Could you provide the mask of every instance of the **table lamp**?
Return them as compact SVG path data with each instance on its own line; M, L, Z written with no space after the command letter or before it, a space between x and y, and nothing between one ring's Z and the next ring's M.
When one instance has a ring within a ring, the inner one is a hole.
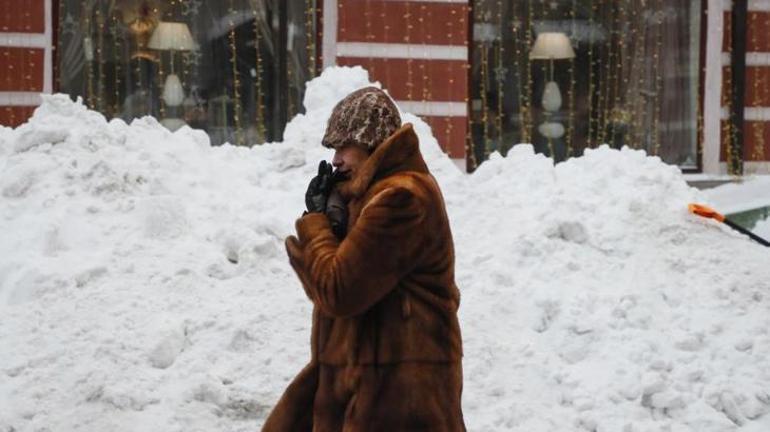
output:
M179 78L175 73L175 62L174 55L175 51L184 51L195 50L199 47L193 39L187 24L176 22L160 22L154 31L147 46L152 49L170 51L171 61L171 73L167 75L163 88L162 98L168 107L177 107L181 105L185 97L184 90L181 82ZM186 123L180 118L165 118L160 122L165 126L174 131Z
M529 54L529 58L533 60L549 60L549 80L545 86L542 99L542 104L547 117L558 111L562 103L562 98L560 90L557 84L554 80L554 60L565 59L570 59L576 56L569 39L565 33L557 32L543 32L538 35L534 44ZM564 133L564 127L559 123L554 123L546 121L538 129L543 135L550 139L561 137Z

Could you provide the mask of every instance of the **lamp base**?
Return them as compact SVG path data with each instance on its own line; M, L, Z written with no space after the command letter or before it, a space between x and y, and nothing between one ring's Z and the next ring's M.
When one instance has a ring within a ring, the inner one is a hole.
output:
M556 139L560 138L564 135L565 131L564 127L561 123L557 122L552 122L546 121L538 126L538 130L541 134L547 138L552 139Z

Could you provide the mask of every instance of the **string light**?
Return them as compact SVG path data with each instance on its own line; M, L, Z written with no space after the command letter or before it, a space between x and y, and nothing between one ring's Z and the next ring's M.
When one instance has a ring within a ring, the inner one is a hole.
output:
M656 72L655 81L655 96L653 120L653 126L654 148L653 155L659 155L661 142L660 135L661 94L662 90L662 74ZM658 0L658 12L657 29L655 49L653 56L653 63L655 66L654 70L660 71L662 67L661 63L663 38L663 16L664 0Z
M645 127L647 116L648 93L646 87L646 80L648 68L647 53L647 25L641 25L641 34L637 34L634 40L641 41L640 46L635 46L637 55L635 59L635 65L639 65L636 69L640 70L639 77L639 88L643 93L636 92L642 96L637 98L637 102L634 107L632 118L637 120L634 127L635 131L634 141L641 144L648 131ZM632 22L638 21L644 23L644 21L635 15L632 19ZM655 69L650 69L652 73ZM649 150L646 145L645 149Z
M97 4L95 9L96 19L98 27L97 38L96 60L98 76L97 95L97 110L100 112L105 112L104 98L105 84L105 79L104 66L105 60L103 56L104 52L104 41L105 21L102 12L102 4Z
M56 28L58 33L56 39L56 44L54 48L55 52L54 58L57 64L52 68L58 72L54 74L55 86L55 91L61 91L61 66L62 44L62 35L60 29L60 27L57 22ZM60 0L58 3L58 15L60 20L64 19L66 15L65 2Z
M90 53L86 52L91 50L91 45L90 41L91 35L91 22L89 10L86 5L86 0L81 0L81 15L85 17L84 22L84 29L83 45L86 68L87 73L86 80L86 100L89 108L94 109L95 107L95 101L93 64L93 60L89 60Z
M527 76L525 93L526 97L525 100L526 104L524 109L526 122L524 127L527 131L527 135L533 142L533 123L532 102L533 98L532 71L531 62L529 58L529 51L533 44L533 30L532 26L534 22L534 14L532 0L528 0L528 4L527 9L528 13L528 17L526 29L526 49L524 57L525 71Z
M487 159L489 151L489 136L487 88L487 81L489 72L488 57L486 42L482 37L479 45L481 66L480 70L479 91L481 103L481 120L483 160ZM487 10L477 9L478 13L477 17L482 23L486 23Z
M305 7L305 14L306 20L305 22L307 54L308 62L308 80L313 79L316 73L316 44L314 26L315 7L314 0L306 0ZM255 13L255 20L256 18L256 11Z
M591 33L588 45L588 89L587 100L588 126L587 141L586 146L591 148L594 147L594 127L595 121L593 108L594 88L594 61L593 52L594 40L593 36L594 28L594 16L596 12L596 5L594 1L590 1L589 13L588 28Z
M503 100L504 96L503 92L503 88L505 76L505 70L503 67L503 31L502 8L502 0L497 0L497 26L499 37L496 44L497 48L496 57L497 57L495 74L497 91L497 110L495 124L497 131L497 150L502 153L503 149Z
M122 60L120 56L121 52L121 44L119 34L119 29L117 21L117 14L112 13L110 19L111 24L110 33L112 35L113 41L112 47L113 57L114 88L113 117L117 117L120 112L120 90L121 84L120 71L120 67Z
M230 0L228 8L229 32L229 45L230 43L232 73L233 77L234 108L233 117L234 115L236 145L243 145L240 113L241 109L240 82L239 72L237 66L237 55L236 36L235 32L236 28L233 18L235 13L234 9L233 0Z
M624 122L623 107L621 97L621 82L624 76L623 71L625 43L625 9L621 3L618 3L617 13L615 22L616 26L617 43L615 53L615 66L613 78L613 106L611 112L611 120L612 132L609 138L614 141L618 133L618 127Z
M566 138L566 158L572 157L573 153L572 141L574 132L575 90L576 85L575 74L575 57L569 59L569 74L570 78L569 97L568 107L569 111L568 116L568 128ZM571 40L577 40L576 27L576 0L573 0L571 6L570 12L571 26Z
M375 39L372 33L371 6L371 0L365 0L364 5L364 18L365 38L366 42L370 43ZM368 53L368 66L369 72L371 77L376 77L376 66L371 55L371 49Z
M556 158L553 139L550 133L547 137L548 156L555 162ZM544 21L547 21L549 17L548 10L549 12L548 6L550 3L546 1L541 2L542 7L541 16ZM538 63L540 67L540 76L545 77L549 76L546 71L546 62L540 61ZM547 122L549 114L547 110L543 110L546 116ZM548 79L544 78L544 83Z
M426 62L422 61L420 64L420 68L422 72L422 100L427 101L431 100L432 96L430 91L431 87L430 78L425 68ZM418 17L418 21L421 33L421 39L424 53L426 50L426 40L430 41L433 37L429 34L426 34L425 30L427 26L425 22L426 7L423 3L420 7L420 16Z
M765 154L765 141L764 137L765 129L765 121L755 121L751 123L754 136L754 145L751 158L756 161L764 160ZM763 84L763 75L761 69L755 68L755 75L753 80L753 93L755 96L755 106L764 106L766 100L764 96L767 89ZM757 31L752 31L752 45L754 50L758 50L758 45ZM758 13L750 13L751 17L751 28L757 29L757 19Z
M522 54L521 44L519 42L520 37L519 32L520 22L517 18L516 7L516 2L511 2L512 9L511 13L514 18L511 21L512 41L514 53L513 58L513 65L516 75L516 92L518 99L519 136L519 142L529 142L529 137L528 131L525 126L524 101L524 93L522 76L521 63L520 59Z
M407 59L407 100L413 100L413 80L412 59L411 57ZM411 28L412 30L411 17L410 2L405 2L405 12L404 16L406 23L406 33L404 39L405 43L408 44L411 42Z
M255 80L255 87L256 119L255 119L257 131L261 140L266 140L266 130L264 114L264 109L262 77L263 71L262 59L260 47L261 41L261 34L259 25L258 12L255 6L253 8L255 44L255 71L256 75Z
M4 59L4 64L8 65L8 71L6 74L5 85L7 89L13 88L13 84L11 81L11 77L14 76L14 63L10 57L10 50L7 48L1 48ZM14 109L9 106L6 106L5 110L8 117L11 125L15 125L15 116Z
M473 172L478 166L478 161L476 157L472 133L474 113L474 111L471 107L466 118L467 123L466 130L465 150L467 161L468 171ZM472 6L472 2L469 2L467 6L468 15L473 17L472 23L476 22L477 9ZM465 66L466 70L470 70L471 65L466 63ZM468 107L469 101L467 95L466 97L465 102ZM468 47L467 37L465 43L467 49ZM473 42L475 48L475 42Z

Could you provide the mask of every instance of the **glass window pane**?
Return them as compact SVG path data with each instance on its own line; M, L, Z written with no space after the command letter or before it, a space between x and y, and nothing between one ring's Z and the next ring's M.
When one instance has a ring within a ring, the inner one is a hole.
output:
M185 124L208 131L213 143L251 144L279 140L287 120L300 111L305 82L315 70L315 39L308 43L315 33L315 1L287 2L276 0L195 0L177 1L121 0L106 2L95 0L63 0L60 13L59 32L61 52L59 58L59 91L82 97L88 106L103 113L109 118L121 118L127 121L147 115L153 115L171 130Z
M472 69L472 136L476 159L483 160L492 151L506 152L512 144L531 141L537 151L553 156L558 160L581 154L584 149L606 143L615 148L626 146L643 149L667 162L689 168L696 168L699 116L698 94L701 33L701 2L697 0L662 1L658 0L578 0L522 1L477 0L474 4L474 35ZM564 36L549 39L549 33Z

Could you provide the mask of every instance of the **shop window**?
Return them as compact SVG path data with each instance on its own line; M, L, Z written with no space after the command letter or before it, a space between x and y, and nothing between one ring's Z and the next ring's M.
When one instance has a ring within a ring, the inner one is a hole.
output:
M59 8L58 43L58 90L76 96L82 96L87 105L110 118L120 118L127 121L147 115L153 115L172 130L184 124L207 131L213 144L230 143L244 145L280 140L287 120L300 111L305 82L315 75L316 42L315 1L287 2L279 0L61 0Z
M511 145L523 142L533 143L536 150L560 160L582 154L583 150L606 143L615 148L626 146L643 149L669 163L692 169L697 168L700 116L699 90L702 5L700 0L569 0L523 1L475 0L474 5L474 37L472 49L471 132L475 160L482 161L493 151L507 152Z

